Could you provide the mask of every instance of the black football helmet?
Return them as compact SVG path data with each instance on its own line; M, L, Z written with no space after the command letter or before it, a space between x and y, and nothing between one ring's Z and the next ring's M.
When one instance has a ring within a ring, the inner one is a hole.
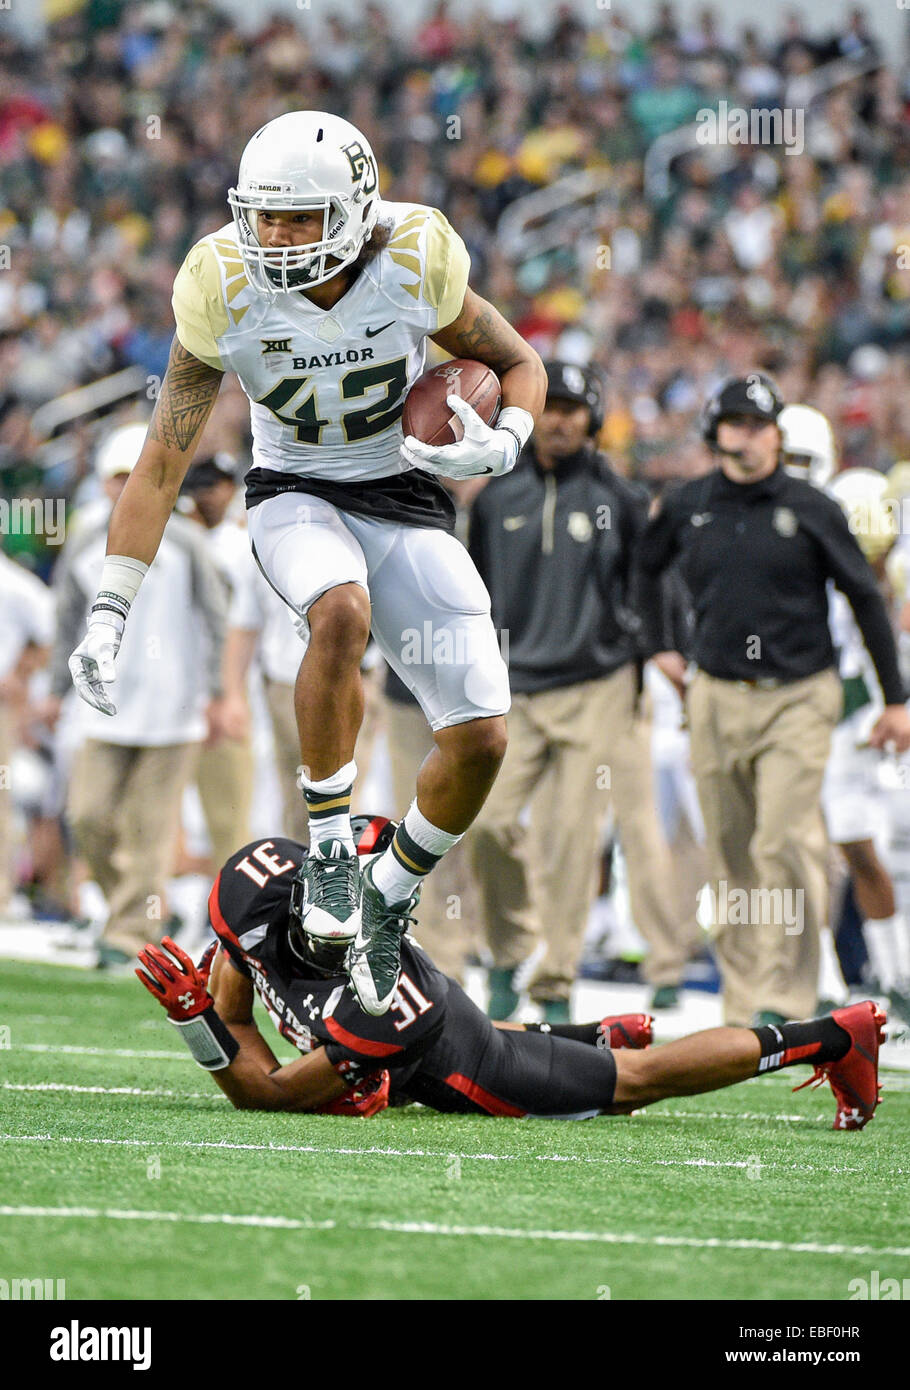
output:
M769 376L760 372L753 372L742 378L729 377L719 384L707 402L702 412L701 427L702 436L710 446L717 448L717 429L721 420L741 416L753 416L775 424L785 404L777 383Z
M352 938L337 935L327 938L307 930L302 912L303 896L303 882L299 869L292 880L289 910L289 941L293 952L307 967L319 974L330 976L343 972L346 956ZM383 852L391 843L398 824L386 817L375 815L357 815L350 818L357 855L369 856Z

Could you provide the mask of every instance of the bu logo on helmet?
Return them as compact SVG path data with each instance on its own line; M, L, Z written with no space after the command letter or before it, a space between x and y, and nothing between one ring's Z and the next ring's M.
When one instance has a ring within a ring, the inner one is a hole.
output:
M356 141L341 147L349 160L352 171L352 179L354 183L361 182L361 191L365 196L370 194L376 189L377 183L376 167L373 158L365 151L360 143Z

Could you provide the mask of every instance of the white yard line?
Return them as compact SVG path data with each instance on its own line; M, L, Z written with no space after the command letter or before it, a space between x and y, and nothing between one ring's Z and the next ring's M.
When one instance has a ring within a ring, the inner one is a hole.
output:
M699 1249L750 1250L829 1255L910 1257L910 1247L876 1247L808 1242L794 1243L770 1240L638 1234L634 1232L534 1229L487 1226L467 1226L425 1222L370 1221L366 1222L313 1221L272 1215L215 1213L186 1213L150 1210L123 1210L115 1208L0 1206L0 1217L49 1218L235 1225L271 1229L372 1231L397 1234L471 1238L610 1244Z
M57 1044L30 1043L17 1045L10 1051L86 1056L111 1057L146 1060L168 1060L188 1062L193 1060L188 1052L177 1052L158 1050L115 1049L101 1047Z
M165 1088L144 1089L135 1087L118 1087L86 1086L60 1082L16 1083L5 1081L0 1084L3 1090L22 1092L58 1092L80 1094L122 1095L148 1097L158 1097L226 1101L227 1097L219 1092L181 1092Z
M678 1159L641 1159L624 1155L593 1156L565 1154L499 1154L416 1148L403 1149L380 1146L356 1147L337 1147L313 1145L239 1143L231 1141L177 1141L165 1139L134 1139L36 1134L0 1133L0 1142L16 1143L45 1142L95 1145L109 1147L139 1147L148 1150L171 1147L249 1152L302 1153L316 1155L405 1158L413 1157L449 1160L454 1158L487 1162L524 1162L533 1161L601 1166L622 1165L645 1167L654 1166L749 1169L798 1171L808 1173L824 1172L857 1173L865 1171L859 1168L828 1164L823 1167L797 1163L765 1163L752 1158L745 1160L715 1160L704 1158ZM901 1174L903 1169L890 1169L889 1174Z
M764 1121L771 1120L816 1125L828 1125L829 1117L825 1116L790 1113L696 1111L661 1110L648 1107L632 1116L635 1121L642 1119ZM59 1092L160 1097L225 1100L222 1094L213 1090L211 1093L183 1092L162 1088L147 1089L123 1087L83 1086L73 1084L49 1082L33 1083L18 1083L2 1082L2 1089L18 1091Z

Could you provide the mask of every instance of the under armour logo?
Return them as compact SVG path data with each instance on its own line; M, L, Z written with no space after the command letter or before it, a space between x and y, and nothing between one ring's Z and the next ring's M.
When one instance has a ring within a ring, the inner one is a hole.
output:
M302 1001L302 1007L308 1010L311 1022L319 1014L319 1010L318 1006L314 1007L314 998L312 992Z
M180 996L179 997L178 1001L186 1012L192 1007L194 1001L194 994L188 990L187 992Z

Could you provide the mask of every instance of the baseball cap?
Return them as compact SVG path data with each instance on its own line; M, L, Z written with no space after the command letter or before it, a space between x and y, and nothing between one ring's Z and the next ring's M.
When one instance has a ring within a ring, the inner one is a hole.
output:
M194 462L187 474L181 487L181 492L191 492L209 487L219 482L227 480L236 483L238 479L238 461L234 455L226 451L219 451L212 455L206 456Z
M103 480L130 473L138 460L148 429L147 423L133 423L118 427L106 435L100 443L95 458L95 467L97 475Z
M599 372L590 366L582 367L574 363L557 360L549 360L544 363L548 381L547 399L569 400L587 406L591 414L590 433L598 433L603 421L604 399L603 382Z

